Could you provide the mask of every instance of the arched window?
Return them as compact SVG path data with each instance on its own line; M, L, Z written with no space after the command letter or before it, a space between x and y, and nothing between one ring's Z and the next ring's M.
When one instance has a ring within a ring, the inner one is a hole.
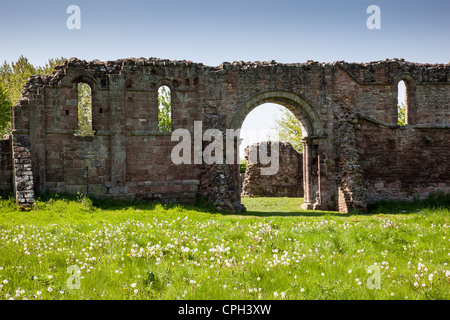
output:
M402 80L398 82L397 89L397 122L399 125L403 125L407 124L407 89L405 81Z
M171 95L171 89L167 86L161 86L158 90L158 128L159 132L172 132L172 118Z
M78 127L75 133L78 136L94 136L94 131L92 125L92 91L90 86L86 83L81 82L77 84L78 102Z

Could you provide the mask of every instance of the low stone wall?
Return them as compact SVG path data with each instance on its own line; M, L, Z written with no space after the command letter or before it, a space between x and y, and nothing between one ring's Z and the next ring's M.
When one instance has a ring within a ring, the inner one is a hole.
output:
M242 186L242 196L294 197L303 197L303 163L302 154L297 152L289 142L277 142L279 145L279 169L277 173L273 175L262 175L260 169L270 165L264 165L258 162L256 163L251 162L249 155L251 148L256 148L256 152L259 152L260 143L249 146L245 150L245 158L247 162L247 166ZM273 142L268 142L267 148L269 154Z

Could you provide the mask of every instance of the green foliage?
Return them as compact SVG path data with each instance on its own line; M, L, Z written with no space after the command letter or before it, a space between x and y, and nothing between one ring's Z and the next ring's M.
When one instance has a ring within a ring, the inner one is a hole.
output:
M28 78L38 73L36 68L24 56L20 56L17 62L13 62L9 64L5 61L3 65L0 68L0 84L3 88L7 90L8 98L9 102L16 103L21 97L21 93L23 86Z
M22 95L21 92L26 81L32 76L37 74L46 75L51 75L57 65L63 64L67 59L63 58L49 59L45 66L40 66L36 67L31 64L26 57L20 56L18 60L10 64L5 61L0 67L0 88L3 88L2 96L6 94L6 98L0 96L0 135L11 133L10 114L10 108L12 104L16 104ZM8 103L8 108L6 105L6 100Z
M91 88L88 84L80 82L77 87L78 93L78 127L74 134L81 136L94 136L94 131L92 127L92 93Z
M37 73L41 75L50 75L54 72L56 67L64 64L67 60L67 59L62 57L60 58L49 59L47 63L43 66L41 66L37 67Z
M172 115L171 106L171 93L170 89L166 86L161 86L158 91L158 106L159 110L158 119L158 128L160 132L172 132L172 126L171 119Z
M0 139L2 138L4 134L7 134L10 130L10 126L11 114L10 110L11 104L9 100L7 95L6 90L3 89L1 85L0 86Z
M398 124L402 126L406 124L406 107L404 103L403 102L398 105Z
M285 108L280 108L282 115L280 119L275 119L275 127L273 128L277 133L279 137L279 141L289 142L296 151L302 152L303 146L301 142L302 136L302 131L299 120L297 119L295 115Z
M240 159L240 173L245 173L247 166L247 161L244 159Z

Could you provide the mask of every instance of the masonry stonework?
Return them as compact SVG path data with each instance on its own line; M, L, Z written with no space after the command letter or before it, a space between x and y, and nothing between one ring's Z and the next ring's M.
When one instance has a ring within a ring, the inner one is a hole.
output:
M250 156L251 151L258 156L260 143L251 145L245 148L245 157L247 165L243 181L242 196L247 196L252 197L256 196L277 197L303 197L303 160L302 155L295 150L289 142L275 142L270 141L262 143L267 144L267 153L270 154L273 143L277 143L279 157L278 169L276 173L272 175L263 175L260 169L270 167L270 164L263 164L259 161L253 162Z
M14 188L18 203L23 207L32 206L35 191L78 192L117 199L157 199L169 202L191 202L200 194L220 209L237 212L245 210L240 201L239 164L172 164L171 150L180 141L172 141L170 133L158 133L158 88L164 84L170 88L172 96L172 130L181 128L193 131L194 121L202 121L204 131L212 127L225 133L226 129L239 129L248 113L261 104L268 102L281 104L295 114L303 127L303 169L304 209L319 209L347 211L365 210L368 202L384 199L411 199L415 196L423 197L435 191L450 192L450 66L442 64L416 64L397 59L367 63L321 63L310 61L306 63L284 64L274 62L233 62L214 67L188 61L172 61L153 58L125 59L103 62L96 60L88 62L72 58L54 72L52 76L32 76L24 86L23 97L12 109L13 134L11 148ZM77 86L79 82L88 83L92 91L92 120L95 137L81 137L74 135L77 125ZM407 87L407 126L397 126L397 83L404 79ZM236 151L240 140L238 136L235 141ZM7 172L3 177L7 181Z

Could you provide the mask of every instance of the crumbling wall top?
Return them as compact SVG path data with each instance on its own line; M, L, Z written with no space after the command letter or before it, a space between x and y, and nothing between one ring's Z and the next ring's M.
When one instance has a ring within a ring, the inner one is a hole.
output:
M195 63L191 61L183 60L175 60L161 59L153 57L149 58L144 58L132 58L120 59L112 61L101 61L96 59L91 61L87 61L76 58L72 58L68 60L63 64L54 68L56 69L51 76L41 75L35 75L28 79L23 88L22 94L24 98L29 98L37 92L37 88L45 86L56 86L66 74L68 68L83 69L107 75L114 74L121 74L122 71L130 67L141 67L148 66L173 68L174 67L192 67L206 71L219 72L225 70L248 71L254 69L273 67L282 67L300 69L306 71L312 68L333 68L338 66L348 73L357 81L362 84L385 83L393 83L395 76L400 73L409 73L418 81L424 83L450 83L450 68L449 64L426 64L407 62L402 59L387 59L384 61L377 61L366 63L350 63L343 61L338 61L331 63L325 63L309 60L305 63L279 63L274 60L247 62L242 61L224 62L218 66L206 66L201 63Z

